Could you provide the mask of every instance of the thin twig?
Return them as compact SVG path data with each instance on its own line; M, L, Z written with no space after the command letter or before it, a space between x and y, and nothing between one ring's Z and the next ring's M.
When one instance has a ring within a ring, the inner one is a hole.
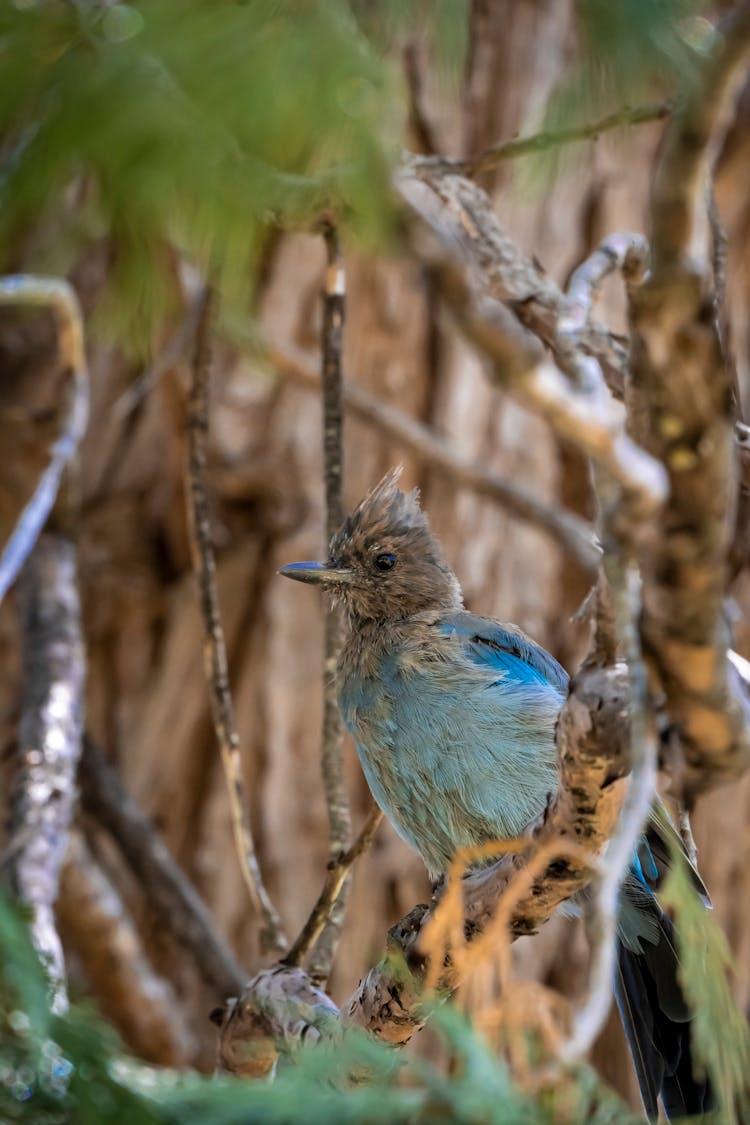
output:
M292 967L301 965L317 941L331 915L334 906L340 896L348 875L357 859L368 849L383 818L382 812L377 806L373 806L352 847L329 861L325 882L318 898L303 928L289 952L283 959L283 964ZM318 979L312 967L310 973L314 981Z
M216 929L206 906L194 886L176 862L150 820L125 788L121 779L89 737L85 737L80 771L81 799L84 813L110 835L143 891L161 929L190 954L206 986L223 996L236 995L244 985L247 975Z
M510 513L547 534L589 574L595 574L599 564L600 554L593 527L588 521L561 506L547 503L522 482L503 475L464 455L433 429L383 401L352 379L343 381L343 400L345 408L355 417L372 426L419 458L422 463L443 473L457 487L464 487L501 504ZM278 372L308 390L320 392L320 381L303 356L286 349L270 347L268 357Z
M475 177L505 160L541 152L572 143L597 139L600 134L619 128L662 120L670 115L673 107L668 102L634 107L626 106L591 123L554 130L546 130L524 137L518 137L491 146L475 157L463 160L453 160L441 157L426 157L419 160L419 165L441 173L452 173Z
M343 450L342 367L343 329L345 316L346 282L337 229L332 221L325 221L324 231L327 259L323 297L323 316L321 348L321 378L323 405L323 452L326 510L326 544L330 541L343 520L342 483ZM336 671L342 642L341 622L338 609L328 604L326 609L324 634L323 711L321 734L321 764L329 827L329 855L332 861L349 845L351 837L351 817L343 770L343 730L337 699ZM330 973L343 922L348 885L343 880L339 892L329 903L328 914L318 932L317 944L311 959L310 973L315 978L325 983Z
M62 368L70 373L69 389L61 415L59 434L50 451L50 462L42 474L32 497L23 509L14 529L0 556L0 601L15 580L34 545L55 503L64 469L73 458L86 430L88 415L89 384L84 345L81 311L75 291L66 280L29 275L18 275L0 278L0 303L52 308L58 327L58 351Z
M244 784L238 734L235 726L229 681L226 648L220 616L215 580L216 566L210 525L208 497L205 483L208 427L208 401L210 366L210 335L213 311L212 291L207 287L197 328L188 416L188 441L189 519L193 565L198 583L204 632L204 659L214 725L228 788L232 829L242 874L253 906L263 920L261 942L264 948L282 953L287 946L280 919L264 886L254 846Z

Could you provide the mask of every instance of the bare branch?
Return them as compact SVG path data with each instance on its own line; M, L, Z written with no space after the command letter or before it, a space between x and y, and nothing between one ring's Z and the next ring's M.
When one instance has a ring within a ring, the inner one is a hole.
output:
M38 539L21 575L21 589L24 612L24 696L19 734L18 766L11 797L10 838L4 862L13 889L32 910L31 937L49 975L56 1012L68 1007L63 955L54 920L54 909L76 793L75 780L82 738L85 665L74 544L62 535L45 531Z
M326 879L319 896L303 928L289 952L282 960L283 965L294 967L301 965L315 944L332 914L332 910L340 896L348 875L357 859L368 849L383 818L382 812L377 806L373 806L357 838L351 848L330 860L328 865ZM311 965L310 974L313 979L319 979L315 969Z
M592 524L561 506L546 503L520 481L507 477L464 455L431 428L383 401L352 379L343 382L343 399L345 408L362 421L373 426L390 439L402 445L425 464L447 475L456 487L466 487L501 504L507 511L546 533L588 573L595 574L601 557ZM271 347L268 354L271 362L280 373L310 391L319 391L320 383L318 378L303 356L286 349Z
M567 289L567 309L556 331L570 335L576 340L589 324L593 308L603 281L615 271L621 271L628 285L639 284L643 281L648 262L649 247L646 238L638 233L619 232L611 235L604 239L596 249L572 274Z
M591 319L576 340L577 347L572 354L569 337L559 329L570 309L568 300L554 281L524 255L500 224L486 193L467 179L452 175L441 176L419 173L409 167L401 170L396 177L396 186L411 208L436 235L449 254L469 266L475 281L485 295L503 303L532 334L549 347L562 370L575 377L576 372L570 368L571 354L592 356L600 362L608 386L617 397L622 397L628 362L627 341Z
M189 519L193 565L198 583L204 632L204 659L214 725L228 788L233 834L243 877L253 906L262 919L261 943L266 948L283 952L287 946L280 919L265 888L255 851L246 798L238 736L235 726L229 681L226 650L215 583L215 560L211 533L205 475L207 455L209 376L210 370L210 333L213 299L211 291L207 288L197 328L188 420Z
M65 942L73 947L82 962L88 983L107 1017L113 1021L129 1046L145 1059L166 1066L183 1066L189 1063L194 1046L187 1030L187 1021L172 986L156 973L145 954L139 934L122 900L91 854L80 835L74 833L71 837L62 878L58 913Z
M669 102L634 107L626 106L591 123L554 130L546 130L524 137L517 137L491 146L475 157L464 160L453 160L441 157L428 157L418 160L417 165L442 174L450 173L473 177L493 168L502 161L541 152L572 143L597 139L601 134L618 128L663 120L671 114L673 108Z
M80 777L82 805L85 813L111 836L144 892L160 926L181 946L188 951L206 985L222 996L237 994L246 982L246 973L216 930L206 906L193 885L175 861L149 819L126 790L120 778L87 736L84 740Z
M343 520L342 485L343 441L342 434L342 353L346 282L337 229L332 222L326 220L324 227L327 261L323 299L321 374L323 401L323 451L326 504L326 546ZM336 607L326 607L324 639L323 710L321 737L321 764L329 827L329 856L332 863L348 845L351 838L351 817L343 770L343 733L337 698L336 671L342 640L340 616ZM337 892L328 902L326 917L318 916L323 923L318 929L310 970L313 977L325 983L330 973L343 922L348 886L345 875Z
M89 386L84 345L82 320L78 299L71 285L66 280L26 275L0 278L0 304L15 304L50 307L55 314L58 328L58 350L62 368L70 372L70 387L61 414L59 434L50 451L50 460L38 483L34 494L23 510L13 531L0 556L0 601L15 580L34 545L55 503L64 469L74 457L87 426Z
M606 392L602 393L598 379L588 366L593 364L598 375L597 361L577 356L583 375L580 388L575 388L545 356L537 340L530 336L497 301L472 294L460 271L445 261L434 267L443 293L463 333L492 364L492 373L499 383L509 388L519 401L545 418L562 439L568 440L609 472L622 487L625 499L644 516L653 515L665 498L667 487L663 467L626 435L622 409Z

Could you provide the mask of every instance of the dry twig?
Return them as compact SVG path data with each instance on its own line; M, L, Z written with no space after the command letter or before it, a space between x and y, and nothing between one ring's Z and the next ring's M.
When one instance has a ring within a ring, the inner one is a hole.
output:
M282 953L287 946L280 919L264 885L255 851L245 793L238 735L235 726L229 681L226 650L215 583L215 560L211 533L205 477L207 454L209 377L210 371L210 335L213 299L211 291L207 288L197 327L188 420L189 519L193 565L198 583L204 632L204 659L214 725L228 788L233 834L243 877L253 906L263 921L261 945Z
M382 812L377 806L373 806L353 845L345 852L340 853L329 861L325 882L318 898L302 930L288 953L282 960L283 965L294 967L301 965L317 941L332 915L332 909L339 899L347 878L356 860L368 849L383 818ZM313 980L324 982L316 971L315 967L311 965L310 974Z

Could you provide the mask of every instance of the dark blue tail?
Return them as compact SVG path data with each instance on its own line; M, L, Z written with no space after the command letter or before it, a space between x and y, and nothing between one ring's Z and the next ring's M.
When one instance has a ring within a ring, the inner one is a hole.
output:
M691 1014L677 978L677 960L671 920L660 912L658 940L653 944L646 941L641 943L642 952L635 952L618 941L618 961L615 979L615 994L621 1018L633 1059L643 1101L648 1116L655 1120L658 1116L658 1100L660 1096L668 1118L685 1117L711 1111L715 1106L708 1078L695 1074L691 1052Z

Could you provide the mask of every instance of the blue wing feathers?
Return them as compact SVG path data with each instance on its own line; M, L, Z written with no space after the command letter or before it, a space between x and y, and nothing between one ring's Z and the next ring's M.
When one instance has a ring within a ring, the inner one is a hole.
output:
M465 638L465 650L476 663L496 668L501 672L525 683L546 682L565 695L568 688L568 675L559 663L547 652L519 629L509 625L502 625L495 621L464 612L459 612L442 619L441 626L443 632Z

